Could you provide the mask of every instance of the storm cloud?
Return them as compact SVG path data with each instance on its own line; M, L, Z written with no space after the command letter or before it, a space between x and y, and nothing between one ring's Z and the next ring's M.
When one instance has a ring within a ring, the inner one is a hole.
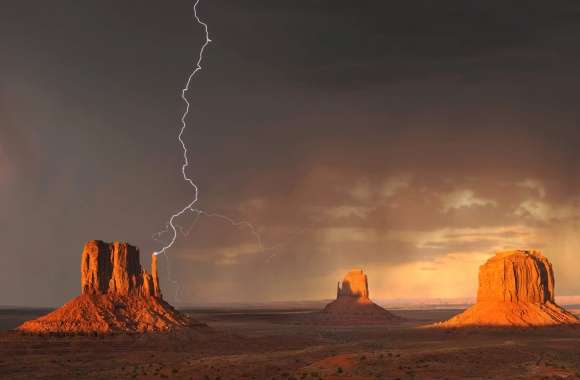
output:
M580 7L573 1L515 3L502 1L389 2L313 1L221 1L201 2L200 15L209 23L212 43L188 95L192 104L185 139L191 152L189 174L201 186L199 207L253 223L263 237L261 247L249 229L193 213L178 220L185 233L163 261L162 284L170 300L186 303L214 301L263 301L333 297L335 283L348 268L362 266L369 274L372 295L379 298L460 297L473 295L478 265L495 250L507 248L541 248L555 264L558 295L579 294L576 270L580 209L578 100L580 84ZM12 1L0 18L3 58L0 62L0 199L4 262L0 274L0 305L57 305L78 292L78 264L83 243L88 239L127 240L141 247L144 262L159 246L152 234L163 230L169 215L186 203L192 192L179 178L181 154L176 138L184 105L178 96L203 40L202 30L193 22L191 2L105 1L82 3L60 0L49 4Z

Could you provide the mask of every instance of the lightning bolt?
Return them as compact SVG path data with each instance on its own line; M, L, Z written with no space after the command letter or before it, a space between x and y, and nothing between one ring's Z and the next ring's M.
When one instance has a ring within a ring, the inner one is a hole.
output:
M186 120L190 110L190 103L186 96L190 88L191 82L202 68L201 64L204 58L205 49L212 41L210 38L208 25L199 17L197 9L201 0L196 0L193 5L194 17L197 24L201 26L204 32L205 41L202 45L194 68L187 78L185 85L181 91L181 98L186 106L181 118L181 127L178 136L178 140L183 152L183 163L181 167L181 172L183 180L193 188L193 197L191 201L171 216L168 221L164 230L154 234L153 239L162 245L161 249L153 253L155 255L162 255L166 258L168 277L169 281L175 285L175 299L179 300L180 287L178 282L172 278L170 265L167 253L174 245L178 236L178 230L186 237L201 216L221 219L227 222L234 227L243 227L248 229L254 237L258 248L258 252L272 252L265 260L269 261L276 256L276 251L289 242L279 244L269 247L264 247L262 237L254 225L246 221L237 221L225 215L216 213L208 212L194 207L199 199L199 188L193 180L188 176L187 171L189 164L188 150L183 138L187 125ZM176 219L189 212L194 213L195 218L190 229L186 232L181 225L176 224ZM170 239L167 241L162 240L161 237L170 232Z
M188 150L183 138L184 133L187 127L186 119L189 113L190 107L190 103L185 95L189 91L191 82L198 72L202 70L201 64L203 60L205 50L211 42L208 25L200 19L197 10L200 0L196 0L193 7L194 17L197 23L203 28L205 40L199 52L199 55L195 67L188 77L184 87L181 92L181 98L186 105L184 112L181 118L181 126L178 138L180 144L183 151L183 163L181 167L181 173L184 181L190 185L194 191L193 199L185 206L170 217L165 230L157 233L152 238L164 245L160 250L153 253L155 255L165 254L175 244L178 234L178 229L185 235L183 228L175 223L176 219L188 212L192 212L196 214L194 225L201 215L214 218L219 218L226 221L236 227L247 227L255 238L260 251L264 251L262 238L257 229L250 222L244 221L237 221L225 215L207 212L193 207L199 201L199 188L193 180L187 175L187 171L189 164ZM171 233L169 242L162 242L159 238L167 232Z
M185 110L181 118L181 128L178 137L178 139L183 151L183 164L181 168L182 176L185 182L189 184L194 190L194 196L191 202L170 217L168 225L172 233L170 241L166 244L158 251L154 252L154 255L158 255L163 254L173 246L177 238L177 230L175 224L175 219L181 216L190 210L197 202L199 198L199 188L187 174L187 169L189 166L188 149L183 139L183 135L187 127L186 120L189 113L190 103L185 95L189 90L191 81L202 68L201 64L203 60L205 50L211 42L208 25L200 19L197 12L197 8L200 0L196 0L193 7L194 17L197 23L203 28L204 32L205 40L199 52L199 55L194 69L188 77L185 85L181 92L181 99L185 102L186 106Z

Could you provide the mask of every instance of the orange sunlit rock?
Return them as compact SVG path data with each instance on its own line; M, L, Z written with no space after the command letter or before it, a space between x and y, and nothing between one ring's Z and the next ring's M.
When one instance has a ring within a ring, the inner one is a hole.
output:
M37 333L96 333L166 331L199 324L186 315L179 312L162 299L158 281L156 256L152 256L152 275L143 269L140 263L138 248L125 243L105 243L101 241L90 241L84 247L81 260L81 295L70 301L60 308L40 318L26 322L18 327L18 331Z
M578 318L556 304L554 299L554 277L552 265L540 251L522 250L514 251L499 252L480 267L479 276L479 287L476 304L465 311L447 321L436 325L443 327L480 326L543 326L565 324L574 324L579 322Z
M139 251L137 248L126 243L115 242L110 244L99 241L89 241L84 248L81 260L81 288L82 294L103 294L132 295L161 296L158 283L156 255L152 257L152 275L141 268Z
M347 273L341 284L339 282L337 290L337 298L346 297L354 297L362 299L369 299L368 280L366 275L362 270L358 269L357 270L353 270Z

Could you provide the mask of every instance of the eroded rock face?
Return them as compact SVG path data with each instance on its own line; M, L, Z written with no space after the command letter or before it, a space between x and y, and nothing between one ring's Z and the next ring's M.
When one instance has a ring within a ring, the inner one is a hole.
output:
M137 294L161 297L161 292L159 288L156 264L157 266L156 255L152 260L152 275L143 269L140 263L139 249L129 244L120 242L108 243L101 241L90 241L84 247L81 260L81 288L82 294L109 294L126 295Z
M554 278L552 266L548 259L538 251L508 251L498 253L480 267L479 276L478 302L498 301L513 302L526 302L539 303L554 302Z
M511 251L499 252L479 268L479 286L476 304L460 314L447 321L438 324L438 326L449 327L472 326L537 326L578 323L579 319L562 308L555 303L555 283L552 265L540 251L528 250L517 250Z
M339 282L337 290L337 299L343 297L354 297L358 298L369 299L368 279L365 273L362 270L358 269L357 270L353 270L347 273L342 282L342 284Z
M156 256L152 256L152 270L151 275L141 267L138 249L130 244L117 242L107 243L95 240L87 243L83 250L81 260L81 295L72 300L60 308L40 318L26 322L18 327L19 331L38 333L96 333L169 331L185 327L203 326L188 316L179 312L163 300L159 285Z

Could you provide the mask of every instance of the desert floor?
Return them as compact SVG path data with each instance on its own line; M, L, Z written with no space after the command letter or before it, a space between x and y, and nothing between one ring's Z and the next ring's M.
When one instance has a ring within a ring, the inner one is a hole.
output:
M47 310L0 310L0 379L124 379L128 378L149 379L169 378L174 379L359 379L580 379L580 328L557 328L518 330L479 329L461 330L422 329L417 326L450 317L460 310L394 310L408 321L397 325L326 326L309 324L309 310L193 310L188 312L207 324L207 328L176 333L156 335L79 336L71 337L25 336L8 330L25 320L38 316Z

